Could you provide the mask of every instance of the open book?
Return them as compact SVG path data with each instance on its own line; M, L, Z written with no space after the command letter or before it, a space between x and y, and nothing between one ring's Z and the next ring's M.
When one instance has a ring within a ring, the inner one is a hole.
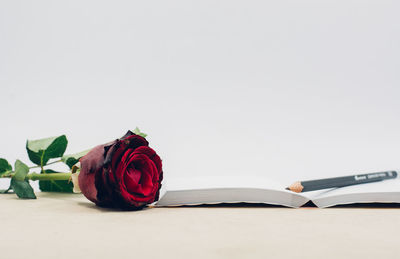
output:
M285 190L286 186L264 179L257 179L253 177L247 179L231 177L210 177L206 178L201 178L179 179L166 184L165 191L161 194L161 198L156 204L156 206L171 206L232 203L262 203L274 205L279 205L296 208L300 207L311 200L316 206L321 208L344 204L363 203L400 203L400 179L394 179L371 183L362 184L338 188L302 193L296 193L291 191Z

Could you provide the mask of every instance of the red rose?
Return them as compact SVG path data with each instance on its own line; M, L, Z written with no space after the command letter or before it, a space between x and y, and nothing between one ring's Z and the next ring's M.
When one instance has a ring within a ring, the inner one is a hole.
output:
M129 131L122 138L106 144L95 147L86 155L80 159L81 167L79 178L79 186L83 194L90 200L99 206L108 207L116 207L124 209L139 209L158 200L161 183L163 177L162 164L161 160L154 150L149 147L146 139Z

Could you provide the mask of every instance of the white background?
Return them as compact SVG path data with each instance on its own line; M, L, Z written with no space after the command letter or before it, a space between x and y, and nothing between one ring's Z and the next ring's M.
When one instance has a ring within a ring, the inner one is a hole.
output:
M149 135L148 139L163 159L166 182L181 176L214 175L251 177L259 174L283 182L322 177L400 168L400 74L400 5L398 1L281 1L218 1L214 0L190 1L29 1L1 0L0 9L0 155L13 163L17 157L29 163L25 150L25 140L66 134L70 143L66 153L74 153L122 136L128 130L138 126ZM0 183L0 188L8 187L4 178Z

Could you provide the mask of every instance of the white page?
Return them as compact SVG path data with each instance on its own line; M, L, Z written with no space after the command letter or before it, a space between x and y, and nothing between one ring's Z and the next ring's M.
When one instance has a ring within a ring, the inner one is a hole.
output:
M251 203L262 203L287 206L290 207L299 207L306 203L309 199L302 195L285 190L284 185L270 180L266 178L258 177L219 177L221 176L209 177L204 177L182 178L169 181L163 189L160 200L155 204L158 206L168 206L191 205L207 204L230 203L238 203L242 202Z
M400 179L398 178L391 180L386 180L378 182L362 184L332 189L312 195L308 195L312 200L318 207L327 207L336 205L340 204L363 203L372 203L376 202L383 203L400 203Z

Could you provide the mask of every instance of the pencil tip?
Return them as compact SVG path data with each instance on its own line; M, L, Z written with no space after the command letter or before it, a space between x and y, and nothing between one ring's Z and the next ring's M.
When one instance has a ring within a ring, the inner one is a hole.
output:
M301 183L302 182L296 182L294 183L285 189L298 193L302 192L302 191L304 188Z

